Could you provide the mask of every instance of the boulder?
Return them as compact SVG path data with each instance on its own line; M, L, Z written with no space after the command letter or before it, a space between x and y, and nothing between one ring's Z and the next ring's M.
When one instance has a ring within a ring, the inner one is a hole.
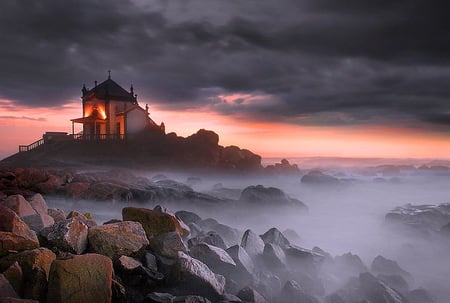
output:
M393 288L399 291L403 294L407 293L409 290L409 286L407 281L400 275L389 275L379 274L376 278L384 282L392 288Z
M268 244L268 243L277 245L284 249L289 247L290 243L288 239L276 228L272 228L267 231L267 232L260 236L264 243L264 244Z
M409 301L404 297L400 293L383 282L374 277L372 274L366 272L359 275L360 286L365 298L370 302L389 303L406 303Z
M57 208L55 209L48 209L48 215L50 215L54 220L56 222L62 221L66 219L66 215L64 211L61 209Z
M69 219L76 218L80 220L88 226L89 228L97 226L97 223L92 219L92 215L89 213L83 214L77 211L73 210L67 215L66 219Z
M141 223L149 239L154 236L170 232L178 232L181 237L185 237L189 235L189 231L187 227L183 227L183 226L174 214L169 213L159 209L156 206L154 210L143 208L126 207L122 209L123 221L135 221Z
M353 254L349 252L340 256L336 256L334 260L334 266L333 270L338 277L342 277L343 273L347 278L354 276L359 276L359 274L364 273L369 271L358 255Z
M38 232L43 229L43 228L48 227L53 225L55 221L52 217L46 214L42 214L36 213L36 214L28 216L24 216L22 219L33 231Z
M191 256L201 261L207 265L211 270L222 275L227 276L231 273L236 269L236 264L226 251L218 247L213 246L205 243L199 243L190 249Z
M148 278L154 281L161 281L165 278L163 274L149 269L145 267L141 262L131 257L125 255L120 257L116 261L116 267L120 273L127 275L126 280L126 284L135 284L138 286L142 286L147 278Z
M315 185L334 185L339 184L340 180L339 179L329 175L323 173L323 172L314 170L309 172L301 178L301 182L306 184Z
M246 302L263 303L267 302L266 301L264 297L251 287L245 287L238 292L237 296L242 300Z
M8 208L0 205L0 257L9 253L12 251L21 251L25 250L32 249L39 247L39 243L38 239L36 235L28 226L15 212Z
M253 273L255 269L254 264L251 258L247 253L244 248L238 245L234 245L226 250L226 251L230 256L236 264L236 268L235 275L233 275L234 280L238 282L243 282L249 284L253 281Z
M410 281L412 280L412 275L400 267L397 262L389 259L384 258L383 256L379 255L373 261L371 265L371 271L376 274L391 275L399 275Z
M205 243L224 249L228 248L227 247L224 240L222 238L217 232L211 231L204 235L202 234L198 236L192 238L188 240L188 247L192 247L199 243Z
M197 225L200 226L201 229L208 231L213 230L215 226L216 226L220 223L218 221L212 218L208 218L197 222Z
M251 230L249 229L244 232L244 233L241 240L241 245L252 258L262 254L264 250L264 246L265 244L263 240L255 233Z
M39 234L45 244L51 246L55 247L63 251L79 254L83 253L87 247L88 226L77 218L66 219L66 220L57 222L53 225L42 230L41 230Z
M286 255L281 247L275 244L269 243L268 243L264 246L263 257L265 261L265 262L269 268L276 269L285 268L287 263L286 259Z
M41 248L23 251L16 254L11 254L1 259L0 260L0 270L10 267L17 261L23 273L23 282L21 287L23 297L39 300L44 300L47 288L47 283L52 262L56 259L56 255L53 252L46 248Z
M16 292L12 286L2 273L1 275L0 273L0 297L4 297L19 298L18 294Z
M184 223L188 224L193 223L197 223L202 220L200 216L193 212L187 211L181 210L183 211L178 211L175 213L176 217L183 221Z
M90 228L88 234L89 249L93 252L107 256L113 259L115 259L123 255L131 255L138 252L142 248L149 244L149 243L142 225L139 222L127 221L114 223Z
M283 303L295 303L299 302L306 303L319 303L319 301L314 297L306 293L296 281L292 280L286 282L280 294L280 296L278 302Z
M27 200L21 195L10 195L0 204L7 207L14 211L19 217L22 217L36 214L36 212Z
M87 254L83 255L75 255L72 259L60 260L55 260L51 265L48 288L47 302L60 303L76 303L83 302L110 303L112 300L112 280L113 270L112 261L108 257L96 254Z
M211 230L216 232L221 236L225 243L227 247L229 247L238 244L240 239L240 232L236 229L224 224L220 224L215 225Z
M259 207L266 206L274 207L287 206L297 207L307 209L306 205L302 202L296 199L291 198L280 189L273 187L265 187L261 185L255 186L250 186L244 189L242 192L239 200L242 202L252 203L250 204L258 205Z
M415 289L406 294L406 297L409 303L434 303L438 302L428 291L422 288L418 288L420 289Z
M178 233L174 231L175 232L162 233L150 239L150 245L151 249L156 253L165 257L174 258L178 256L178 252L187 252L188 250L186 246Z
M23 272L18 262L16 260L14 263L5 270L3 272L4 277L8 280L18 295L22 293L23 276Z
M293 164L291 165L287 159L283 159L279 162L281 163L276 163L273 165L268 165L264 170L265 172L273 174L298 174L300 171L297 164Z
M291 229L287 229L282 232L282 233L286 238L289 242L297 243L297 244L301 242L301 238L295 230Z
M29 199L29 202L32 207L36 212L37 213L43 215L47 215L48 213L48 208L47 204L45 200L41 194L38 193L34 195Z
M200 261L189 256L183 252L179 252L177 261L175 267L176 268L175 275L175 279L180 286L178 289L188 295L191 294L201 295L213 301L219 300L225 289L225 279L222 275L217 275L210 270L207 265Z
M151 254L150 252L146 252L145 257L144 255L145 266L149 269L155 272L159 271L158 270L157 261L155 255Z

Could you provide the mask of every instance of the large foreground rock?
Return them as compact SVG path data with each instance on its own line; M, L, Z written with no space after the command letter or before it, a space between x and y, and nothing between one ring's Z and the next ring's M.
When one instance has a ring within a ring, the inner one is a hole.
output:
M47 302L58 303L90 303L108 303L112 301L112 290L111 290L113 270L112 261L108 257L96 254L84 254L86 255L75 256L71 259L63 260L55 260L52 264L50 272L48 291Z
M142 225L138 222L126 221L116 223L93 227L89 229L88 238L89 246L91 251L107 256L113 259L115 259L123 255L130 255L139 251L143 247L149 244L149 243Z
M176 280L180 285L180 290L186 294L194 294L203 296L214 301L218 300L225 290L225 279L222 275L217 275L209 269L207 265L200 261L189 256L182 252L178 252L178 259L176 265Z
M47 288L47 283L52 262L56 259L56 255L53 252L46 248L41 247L36 249L24 251L16 254L12 254L0 259L0 272L12 266L17 262L23 274L23 278L21 287L21 295L24 297L42 301L44 299Z
M191 248L190 252L193 257L201 261L207 265L211 269L215 272L226 276L232 272L236 269L236 264L234 261L226 251L218 247L213 246L205 243L199 243Z
M122 215L124 221L135 221L141 223L149 239L154 236L164 233L171 232L178 232L182 238L189 235L189 231L188 227L183 224L177 219L175 215L165 211L160 207L157 206L152 210L144 208L140 208L128 207L122 209Z

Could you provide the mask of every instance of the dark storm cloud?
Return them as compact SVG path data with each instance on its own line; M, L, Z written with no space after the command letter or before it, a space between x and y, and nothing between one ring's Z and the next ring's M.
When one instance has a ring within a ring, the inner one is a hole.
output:
M305 124L338 125L369 123L400 123L414 119L433 125L448 125L450 108L450 40L448 36L450 22L446 15L449 5L443 1L397 1L351 0L343 2L330 0L231 1L179 0L167 1L95 0L41 1L5 0L0 3L0 34L2 41L0 48L0 97L30 106L49 106L62 104L79 96L79 89L84 82L91 87L94 79L103 80L108 69L113 69L113 79L127 87L132 81L141 101L176 109L207 107L227 115L239 115L257 119L292 121ZM229 102L219 95L248 95Z

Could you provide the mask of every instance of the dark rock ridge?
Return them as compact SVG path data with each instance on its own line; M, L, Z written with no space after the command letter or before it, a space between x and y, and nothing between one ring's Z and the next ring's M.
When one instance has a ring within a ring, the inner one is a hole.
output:
M178 136L174 133L165 134L158 132L144 132L124 140L72 140L50 141L30 151L15 154L1 161L0 165L5 166L57 167L71 165L111 165L121 167L161 167L168 168L172 167L211 168L230 170L250 171L261 170L261 157L248 150L233 146L224 147L218 144L219 136L213 131L202 129L196 133L185 138Z

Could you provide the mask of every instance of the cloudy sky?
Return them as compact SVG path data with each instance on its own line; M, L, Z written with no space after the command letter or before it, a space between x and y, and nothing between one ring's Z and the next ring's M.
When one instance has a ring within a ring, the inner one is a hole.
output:
M28 143L34 133L52 127L70 128L68 120L79 115L80 90L83 83L92 88L94 80L104 81L110 68L113 80L127 88L133 83L140 103L149 103L153 118L158 122L164 120L169 129L182 134L201 127L215 129L221 136L222 143L243 145L265 155L304 155L444 157L450 153L450 22L448 1L384 0L226 0L133 0L1 0L0 8L0 125L4 130L3 141Z

